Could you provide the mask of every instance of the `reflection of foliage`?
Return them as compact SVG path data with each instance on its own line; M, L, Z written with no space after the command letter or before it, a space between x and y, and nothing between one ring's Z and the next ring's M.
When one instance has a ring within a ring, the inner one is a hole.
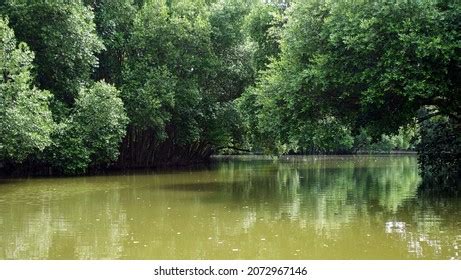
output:
M409 250L413 250L413 253L419 258L428 258L430 251L438 255L447 255L451 258L459 259L459 253L461 253L461 237L459 217L461 217L461 204L458 198L437 197L421 195L418 196L405 202L396 212L396 216L406 216L411 212L411 218L409 222L412 226L400 237L408 241ZM452 232L458 235L454 239L440 234L447 232Z
M123 176L84 177L57 179L38 179L1 182L0 195L0 211L3 221L0 258L77 258L222 259L236 258L255 259L344 259L423 258L436 259L456 257L460 240L461 206L459 199L432 199L415 196L415 191L420 180L416 168L416 158L412 156L391 157L362 156L358 157L290 157L274 161L232 161L219 163L216 169L181 172L161 172ZM387 230L386 225L392 225L396 230Z
M363 211L368 211L372 214L377 211L382 211L393 213L409 197L414 195L419 182L415 157L403 157L288 157L288 162L284 160L272 162L253 162L256 167L248 169L247 162L231 162L223 166L221 170L226 177L234 178L236 182L229 190L236 200L259 201L281 202L286 205L285 210L293 219L306 218L310 215L326 215L321 219L327 219L331 225L335 225L340 219L346 221ZM300 208L313 210L318 214L309 213L302 213ZM314 204L318 209L311 208ZM292 216L293 212L298 214Z
M377 156L361 157L288 157L273 162L255 161L250 169L247 162L231 162L222 165L221 172L236 181L233 186L225 189L232 194L233 200L254 206L249 208L247 217L261 216L261 211L269 211L271 217L283 222L287 218L300 227L291 230L300 231L304 227L315 229L317 238L331 242L346 237L349 228L357 230L354 234L367 236L374 231L382 232L382 239L392 240L393 247L387 253L379 249L379 255L400 254L401 258L433 258L430 256L455 255L446 250L453 250L452 235L440 235L440 231L447 230L451 234L456 232L456 219L449 211L460 212L459 207L454 207L455 201L442 201L436 204L414 196L420 182L415 156ZM397 230L386 233L386 224L404 225ZM251 220L253 227L257 227L257 219ZM370 250L370 244L363 245L365 250ZM354 240L358 245L361 241ZM252 227L246 224L245 228Z
M460 126L456 126L454 122L448 119L441 119L437 120L428 120L424 122L421 127L421 141L417 147L419 155L418 160L426 189L430 189L434 188L440 191L460 190L461 182L461 136L459 132Z
M84 183L66 179L62 181L52 180L38 181L28 181L21 183L21 187L14 192L8 193L2 193L3 197L8 197L8 206L16 211L2 212L2 218L5 222L0 242L1 246L5 244L15 244L15 246L4 246L0 252L0 259L115 259L121 257L123 240L128 236L126 224L128 219L125 209L120 207L123 201L123 190L119 184L105 179L90 182L85 179ZM9 231L12 224L7 221L15 221L19 228L14 229L13 234ZM109 187L113 189L110 193L99 191L100 187ZM59 186L64 191L58 192L49 188L49 186ZM57 249L57 244L65 243L64 250ZM0 211L4 210L5 205L0 205ZM69 246L75 246L70 250L66 250ZM14 207L20 204L19 209ZM87 233L77 235L83 232Z

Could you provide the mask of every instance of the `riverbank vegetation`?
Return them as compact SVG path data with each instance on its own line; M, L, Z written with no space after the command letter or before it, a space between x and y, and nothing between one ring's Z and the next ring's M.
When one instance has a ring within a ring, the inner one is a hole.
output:
M418 150L421 173L429 185L450 188L460 185L461 132L460 39L461 5L459 1L418 0L412 1L361 1L159 0L94 0L52 1L6 0L0 2L0 67L3 73L0 85L0 167L9 173L15 170L42 171L53 174L77 174L109 168L148 168L166 165L188 164L206 161L212 154L235 150L272 154L321 154Z

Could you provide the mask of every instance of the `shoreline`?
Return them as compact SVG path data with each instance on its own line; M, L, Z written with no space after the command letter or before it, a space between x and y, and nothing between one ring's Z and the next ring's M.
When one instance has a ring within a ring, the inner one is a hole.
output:
M147 168L121 168L116 166L98 169L89 169L85 174L71 175L62 175L51 172L47 168L31 170L24 169L22 170L19 168L8 174L7 170L0 168L0 180L34 178L71 178L99 176L138 174L156 172L181 171L187 171L210 167L214 164L224 161L234 160L237 161L271 161L275 160L286 161L307 161L343 159L354 158L382 157L397 156L416 156L416 152L408 152L378 153L366 153L344 154L328 154L306 155L262 155L258 154L236 155L211 155L208 159L201 161L197 161L186 164L160 164L156 166Z

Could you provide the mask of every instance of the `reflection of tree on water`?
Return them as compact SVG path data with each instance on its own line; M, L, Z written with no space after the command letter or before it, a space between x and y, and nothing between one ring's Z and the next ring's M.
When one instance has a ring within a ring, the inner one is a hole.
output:
M222 176L234 178L234 183L226 190L236 201L269 202L287 206L303 207L303 204L314 205L322 204L321 211L326 211L325 215L335 218L341 215L359 211L379 211L383 209L394 212L405 199L414 196L419 180L415 159L411 157L405 157L394 159L387 158L355 159L346 158L333 161L312 159L308 162L286 162L260 163L254 168L248 168L248 163L230 163L221 167ZM300 212L293 208L290 212Z
M250 228L248 221L256 222L256 216L269 216L269 219L289 219L297 223L300 229L308 227L314 228L318 235L334 240L340 238L345 228L352 226L358 228L363 227L364 231L371 228L378 228L387 234L389 238L406 242L408 253L414 257L422 258L439 255L450 255L457 258L458 240L453 240L452 234L458 234L461 239L459 207L457 216L449 213L440 213L441 209L457 209L454 205L434 205L430 207L416 195L420 182L415 157L402 157L338 158L334 160L311 157L305 160L299 158L289 162L282 161L267 163L258 163L254 169L248 169L247 163L223 165L221 171L227 175L246 179L240 180L227 190L236 202L247 201L251 206L247 212L249 218L243 228ZM370 234L359 231L358 239ZM450 231L449 235L444 235L444 231Z
M223 162L216 169L141 175L42 180L33 180L20 186L8 185L8 189L0 188L0 223L3 228L0 237L0 258L107 258L222 259L237 258L284 259L303 258L307 259L388 258L456 258L461 237L461 205L457 199L429 199L415 195L420 180L417 173L415 157L308 157L277 161Z
M7 216L1 208L2 219L15 221L16 228L3 228L4 231L0 238L0 244L7 244L4 249L0 251L0 259L42 259L46 258L61 259L75 258L80 259L95 259L108 258L112 259L121 257L123 240L127 234L126 228L127 220L126 213L119 207L113 205L120 205L121 195L120 191L106 192L97 189L105 186L99 181L97 186L92 184L84 186L81 179L80 184L69 183L51 186L44 189L48 181L44 180L41 184L27 184L15 192L8 194L8 201L23 201L23 208L27 208L27 211L10 211ZM85 199L88 192L92 195L91 200ZM64 192L57 191L59 187L68 189ZM6 234L9 230L14 230L15 235ZM95 199L100 203L93 203ZM115 187L111 181L111 187ZM83 231L86 235L80 235ZM82 199L75 199L76 196Z
M427 257L427 251L432 252L436 255L440 255L449 256L454 259L459 259L461 251L461 202L459 198L437 197L427 197L419 195L405 202L398 210L395 215L398 217L408 217L408 221L409 225L400 237L408 241L409 251L414 253L417 257ZM452 235L446 234L451 232Z

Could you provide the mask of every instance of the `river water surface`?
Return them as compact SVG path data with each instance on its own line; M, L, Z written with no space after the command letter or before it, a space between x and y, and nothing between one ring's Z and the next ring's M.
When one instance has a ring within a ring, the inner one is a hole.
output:
M243 158L221 161L202 169L174 171L157 171L116 175L68 178L0 179L0 259L454 259L459 259L461 244L461 200L450 198L428 198L417 194L420 179L415 156L399 156L292 157L278 160L266 160L255 158Z

